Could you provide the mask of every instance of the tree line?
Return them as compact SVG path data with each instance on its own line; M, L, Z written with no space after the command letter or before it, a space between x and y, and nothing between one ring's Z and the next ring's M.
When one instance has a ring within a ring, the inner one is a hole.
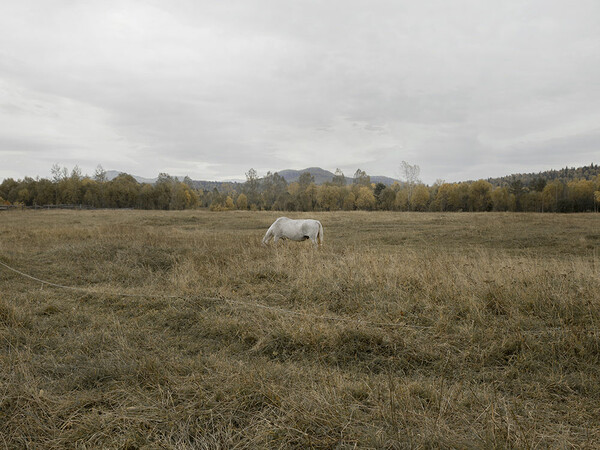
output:
M70 204L99 208L126 208L172 210L207 208L214 210L270 210L293 211L378 210L409 211L490 211L575 212L597 211L600 204L600 174L591 179L550 180L538 177L527 183L515 178L497 186L485 180L451 183L440 181L428 186L420 181L418 166L402 162L403 181L392 184L372 183L369 175L358 168L350 184L339 168L331 181L320 185L315 184L313 176L307 171L295 182L289 183L277 173L269 173L261 178L253 168L247 171L245 183L224 184L211 190L195 187L193 181L187 177L183 181L162 172L154 184L137 182L131 175L122 174L111 180L107 180L105 171L99 166L93 176L83 175L77 166L70 171L63 167L53 166L51 178L4 179L0 186L0 204L23 206Z

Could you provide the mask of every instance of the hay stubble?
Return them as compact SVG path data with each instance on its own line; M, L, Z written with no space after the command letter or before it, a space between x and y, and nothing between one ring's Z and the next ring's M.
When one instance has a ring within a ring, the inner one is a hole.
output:
M205 448L310 447L320 448L471 447L595 447L600 441L600 215L340 213L315 214L325 227L325 247L317 251L299 242L263 249L260 239L277 214L268 212L18 211L0 215L0 260L33 275L55 283L86 288L89 292L50 288L5 270L0 270L0 446L13 447Z

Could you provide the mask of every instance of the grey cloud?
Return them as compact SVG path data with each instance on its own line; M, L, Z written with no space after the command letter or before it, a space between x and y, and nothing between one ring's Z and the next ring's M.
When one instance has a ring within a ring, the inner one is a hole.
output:
M0 5L0 151L5 167L0 174L36 175L9 151L10 147L28 148L44 160L60 160L60 143L71 146L67 157L93 167L97 164L153 177L162 167L191 168L193 177L241 177L250 166L263 171L331 164L327 169L361 167L374 174L394 176L402 159L419 164L425 181L457 177L474 178L502 175L502 169L523 171L545 164L550 154L555 165L588 163L597 158L595 124L600 117L600 3L555 1L384 1L367 4L359 0L291 2L256 1L240 2L211 2L184 0L171 2L109 1L101 4L25 1Z

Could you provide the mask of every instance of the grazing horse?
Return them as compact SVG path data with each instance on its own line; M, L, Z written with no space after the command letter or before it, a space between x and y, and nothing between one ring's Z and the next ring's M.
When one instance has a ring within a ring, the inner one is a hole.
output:
M280 217L270 226L262 241L265 246L272 237L275 245L279 239L288 239L296 241L302 241L310 239L316 247L323 244L323 228L320 222L312 219L296 220L290 219L286 217Z

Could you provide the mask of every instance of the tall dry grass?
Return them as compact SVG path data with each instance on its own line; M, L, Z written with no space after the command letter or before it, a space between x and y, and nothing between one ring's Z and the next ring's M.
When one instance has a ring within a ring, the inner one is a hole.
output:
M18 211L0 214L0 261L39 278L83 290L51 288L0 267L0 445L9 448L422 448L426 447L481 448L592 448L600 446L600 215L345 213L315 213L325 227L325 247L316 251L306 242L262 248L260 239L277 214L264 212Z

